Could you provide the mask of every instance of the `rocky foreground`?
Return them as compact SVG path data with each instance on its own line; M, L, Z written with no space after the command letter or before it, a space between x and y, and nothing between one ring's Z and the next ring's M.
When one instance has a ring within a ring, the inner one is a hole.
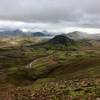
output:
M65 80L57 81L49 82L45 84L42 85L41 88L38 89L33 92L32 89L19 87L20 88L13 89L6 93L4 98L1 100L100 100L100 78L94 79L89 79L85 78L87 79L83 79L69 80Z

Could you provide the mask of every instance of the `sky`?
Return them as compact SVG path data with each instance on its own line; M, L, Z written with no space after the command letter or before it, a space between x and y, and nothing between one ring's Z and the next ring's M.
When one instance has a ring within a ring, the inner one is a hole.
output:
M19 28L23 30L24 31L38 31L44 30L58 32L64 32L77 31L81 31L91 33L100 33L100 0L0 0L0 28L6 28L10 27L11 28Z

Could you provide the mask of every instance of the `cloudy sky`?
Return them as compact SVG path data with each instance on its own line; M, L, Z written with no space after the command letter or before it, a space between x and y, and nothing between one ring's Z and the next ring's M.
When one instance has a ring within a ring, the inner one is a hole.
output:
M19 28L23 29L24 31L29 30L44 30L62 32L67 32L76 30L83 31L91 33L100 33L100 0L0 0L0 28L4 27Z

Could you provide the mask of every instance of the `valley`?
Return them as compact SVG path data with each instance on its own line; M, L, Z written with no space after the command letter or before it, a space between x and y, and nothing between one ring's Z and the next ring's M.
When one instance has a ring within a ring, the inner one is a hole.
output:
M100 90L100 41L92 39L92 40L88 39L86 40L82 39L78 40L74 40L64 35L58 35L53 38L49 39L46 38L46 39L38 37L30 37L2 38L0 41L0 94L1 98L0 100L31 100L66 100L65 97L69 100L78 100L77 98L83 98L79 100L82 100L84 99L89 100L85 98L94 98L90 100L98 100L96 99L99 98ZM88 91L87 95L86 92L86 91ZM85 97L82 96L86 95ZM79 84L78 86L76 85Z

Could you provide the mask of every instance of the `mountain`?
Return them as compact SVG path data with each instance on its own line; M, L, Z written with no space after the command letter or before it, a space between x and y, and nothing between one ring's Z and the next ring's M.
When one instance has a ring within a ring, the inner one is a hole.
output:
M43 36L45 35L41 32L36 32L32 33L32 36Z
M8 36L25 36L26 34L19 29L10 30L10 29L7 30L8 29L0 31L0 36L5 36L3 37Z
M77 31L73 31L75 32L68 33L67 36L68 37L72 39L77 40L85 39L89 37L89 34Z
M54 45L66 45L66 46L74 44L74 40L71 39L66 36L62 35L56 35L53 39L49 40L48 43Z
M54 35L46 31L41 31L43 32L34 32L30 35L37 37L40 36L38 37L46 36L50 36Z
M66 36L74 40L78 40L87 39L92 39L96 40L100 39L100 34L90 34L83 32L76 31L66 34Z
M0 28L0 36L6 37L4 36L8 37L6 36L27 36L40 37L48 36L52 36L53 34L50 33L52 32L43 31L29 32L25 32L20 29L16 29L6 28Z
M49 40L44 42L37 45L36 44L36 48L37 46L43 48L52 49L57 50L55 49L59 50L57 49L61 50L65 50L66 49L71 50L75 50L81 48L79 47L91 46L91 43L87 42L89 41L83 40L75 40L70 38L63 34L64 35L57 35L53 38Z

